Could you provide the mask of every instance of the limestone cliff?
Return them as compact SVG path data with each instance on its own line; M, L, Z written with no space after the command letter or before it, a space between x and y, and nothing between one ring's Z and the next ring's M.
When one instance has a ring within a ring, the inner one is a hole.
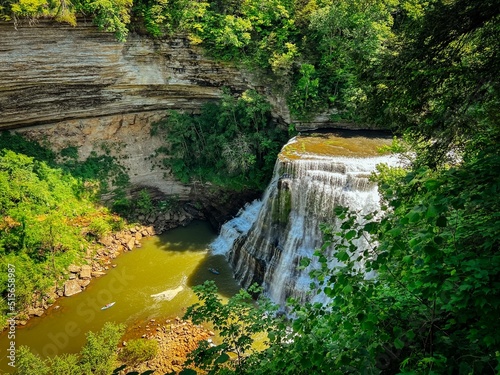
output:
M15 129L33 139L42 140L55 150L71 146L78 147L80 158L85 158L93 151L100 153L106 148L128 169L132 185L149 187L171 196L186 199L192 195L192 187L179 183L165 170L154 156L155 151L163 141L150 135L151 124L165 116L168 109L197 112L203 103L221 98L223 86L230 86L234 92L240 92L252 87L247 78L234 67L213 61L203 56L200 50L190 46L187 39L182 36L161 40L130 34L126 43L118 43L112 34L101 31L81 19L77 27L43 21L14 28L12 23L0 22L0 130Z
M0 129L12 128L54 123L67 120L84 119L128 113L163 111L167 109L198 110L203 102L220 98L222 86L231 86L234 91L243 91L251 86L238 70L203 57L199 50L189 46L187 39L181 36L164 40L156 40L131 34L126 43L118 43L112 34L98 31L93 25L80 22L80 26L76 27L40 21L34 25L15 28L11 23L0 22L0 123Z

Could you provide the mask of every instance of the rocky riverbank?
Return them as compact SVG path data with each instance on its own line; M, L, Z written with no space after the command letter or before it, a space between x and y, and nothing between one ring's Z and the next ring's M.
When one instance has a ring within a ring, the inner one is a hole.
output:
M123 375L136 371L142 373L148 370L154 371L154 374L177 373L182 370L182 366L185 362L189 354L198 347L199 342L205 340L211 342L214 333L200 325L196 325L189 321L183 320L179 318L164 320L152 319L146 323L133 328L130 334L131 338L136 338L141 337L147 339L158 341L158 354L151 360L132 367L125 368L118 374ZM122 347L126 345L126 341L123 341Z
M111 261L123 252L130 251L140 246L140 242L142 238L160 234L177 227L186 225L194 219L208 220L217 231L223 223L236 215L238 209L247 202L258 197L259 191L235 192L221 191L210 186L206 186L203 190L199 186L197 193L192 196L192 201L177 204L175 208L165 212L158 210L147 215L140 215L134 219L142 223L101 238L95 245L87 248L86 253L80 264L73 264L69 266L65 274L60 276L58 280L54 280L54 285L47 291L42 293L38 291L33 294L33 304L18 314L16 321L18 325L25 325L30 317L43 315L48 308L60 297L68 297L81 292L90 284L92 279L104 275L109 268L114 267Z
M89 247L84 258L81 265L74 264L69 266L65 275L61 275L59 281L54 283L54 286L44 293L38 291L33 294L33 304L19 314L16 320L18 325L25 325L30 317L37 316L42 316L49 307L60 297L68 297L81 292L90 284L92 279L104 275L106 271L113 267L112 260L123 252L130 251L141 246L140 242L142 238L152 236L157 234L154 226L147 226L137 225L101 238L94 248Z

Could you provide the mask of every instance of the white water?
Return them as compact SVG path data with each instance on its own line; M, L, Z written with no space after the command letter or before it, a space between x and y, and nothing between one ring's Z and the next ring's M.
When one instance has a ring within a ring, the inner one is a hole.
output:
M247 287L256 282L262 285L267 295L276 303L284 305L287 299L292 296L301 300L310 300L308 293L312 281L309 276L310 269L319 265L314 261L306 270L300 271L296 269L303 257L313 258L314 250L322 245L322 234L319 228L321 223L337 224L333 220L333 211L336 206L346 206L362 215L380 210L377 186L368 179L379 163L394 164L396 159L386 156L367 157L323 156L307 154L298 159L290 159L278 160L272 181L268 187L260 204L253 203L245 208L238 217L224 225L220 235L212 245L214 253L225 253L232 265L235 276L243 287ZM359 250L363 250L369 245L362 239L356 243ZM334 248L328 250L327 256L331 259Z
M258 200L254 200L252 203L248 204L238 212L237 216L224 224L221 228L220 234L209 246L214 255L227 255L233 246L236 239L246 235L253 225L262 206L262 201Z

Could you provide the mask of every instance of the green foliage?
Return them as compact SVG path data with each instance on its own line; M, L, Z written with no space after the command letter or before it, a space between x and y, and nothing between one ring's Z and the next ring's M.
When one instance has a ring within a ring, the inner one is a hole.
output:
M236 190L246 187L263 189L272 171L277 154L286 137L271 120L269 103L254 91L246 91L237 99L226 93L220 103L212 103L204 106L200 115L192 116L172 111L167 119L157 124L153 131L166 133L167 147L157 150L168 155L164 162L182 182L197 181L209 181L221 186L229 186Z
M144 214L149 214L153 211L154 207L152 200L150 195L146 189L142 189L139 193L139 197L137 201L136 206L139 211Z
M217 288L213 281L206 281L204 284L193 288L200 302L188 308L184 318L190 319L196 324L204 322L210 322L218 330L223 341L220 345L211 346L208 342L201 342L199 347L191 355L186 365L195 363L197 367L212 374L232 368L237 373L246 367L246 356L254 350L252 346L255 340L254 334L272 329L274 323L270 313L277 308L271 305L267 299L260 298L256 306L250 293L258 294L262 291L255 286L251 287L248 292L243 290L234 296L225 304L217 293ZM231 362L229 354L237 356L235 360Z
M31 141L16 133L12 133L8 131L2 131L0 134L0 150L7 149L17 153L32 157L38 161L45 162L53 167L56 159L56 154L48 148L35 141Z
M40 357L32 353L27 346L22 346L17 350L16 367L16 374L22 375L27 374L40 375L44 375L49 374L50 369L49 368Z
M64 354L49 358L46 362L50 370L50 375L82 375L81 369L79 366L79 360L77 355L71 354Z
M125 326L121 324L115 324L107 322L99 333L87 332L87 341L81 351L81 368L90 373L97 375L108 375L112 373L117 356L116 353L116 348L119 341L124 332Z
M478 133L488 132L498 121L499 86L497 73L500 63L498 55L494 53L497 42L493 36L499 31L498 4L494 1L471 2L463 0L449 1L435 1L426 8L425 3L417 4L424 8L419 17L412 16L405 11L401 12L397 30L397 43L393 46L394 52L383 61L385 69L380 69L377 73L380 84L372 86L369 117L382 123L392 123L411 136L413 146L419 150L419 156L423 164L433 165L449 162L450 149L461 152L470 139L474 139ZM434 25L440 25L439 30Z
M119 219L115 220L116 219L111 217L105 216L98 216L92 218L87 230L88 230L88 234L92 235L99 239L107 235L115 229L114 222L119 221Z
M127 345L120 351L119 356L119 360L132 366L152 359L157 355L158 349L158 342L154 340L140 339L135 339L127 342Z
M85 254L81 251L91 244L81 234L90 231L99 236L120 225L120 220L109 214L106 209L96 207L93 202L93 194L87 190L83 182L60 169L50 167L46 162L38 161L31 157L4 149L0 154L0 250L2 254L0 284L0 293L4 295L7 288L7 264L13 264L16 270L16 296L17 310L21 310L29 305L35 291L43 293L62 275L71 263L80 263ZM2 316L7 313L6 305L1 305ZM41 150L34 149L39 155Z
M113 32L119 41L125 41L128 31L127 27L130 22L130 10L133 4L132 0L96 0L92 1L81 1L78 5L82 6L77 11L90 12L94 16L93 20L96 25L101 29L108 32Z
M83 161L79 161L72 158L63 163L63 168L67 169L74 176L86 180L95 180L99 182L100 193L107 193L111 187L117 190L116 194L122 189L129 185L129 178L124 167L117 163L115 158L107 154L99 155L94 151L93 151L88 158Z
M6 149L21 154L32 157L39 162L45 162L48 166L62 169L77 178L85 180L87 188L96 183L99 189L95 192L104 193L108 192L112 187L114 190L114 194L119 195L122 191L129 183L129 178L124 167L117 163L116 159L110 155L108 150L103 147L104 155L99 155L94 151L84 160L78 160L78 147L70 146L62 149L59 155L36 141L32 141L25 138L19 134L6 131L0 132L0 150ZM57 162L59 156L61 161ZM83 193L83 189L79 190Z
M294 91L291 95L290 106L291 111L298 116L302 116L307 113L311 112L311 108L314 108L319 105L318 97L319 83L319 78L314 78L316 75L315 67L310 64L303 64L300 69L301 78L298 81Z
M107 322L99 332L95 333L91 332L87 333L87 340L79 355L71 354L65 354L45 359L43 359L38 355L32 353L27 346L21 346L17 352L16 363L16 370L15 374L26 375L24 374L43 375L80 375L84 374L101 375L107 375L112 374L115 367L117 345L125 329L124 325L116 324Z

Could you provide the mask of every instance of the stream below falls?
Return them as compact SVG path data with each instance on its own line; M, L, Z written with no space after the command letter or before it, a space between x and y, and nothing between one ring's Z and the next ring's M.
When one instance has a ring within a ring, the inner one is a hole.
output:
M85 341L85 332L100 330L107 321L123 323L130 327L154 318L169 318L183 315L187 307L195 303L197 299L192 290L193 286L201 284L206 280L215 280L222 298L227 298L235 294L239 289L224 255L213 255L208 252L208 245L217 236L207 222L195 221L187 226L171 230L161 235L142 239L142 247L123 254L114 260L116 267L109 270L106 275L92 281L85 291L73 296L60 298L46 312L43 317L30 319L25 327L16 326L15 346L27 345L35 352L45 357L65 353L78 353ZM13 372L13 368L8 366L8 350L10 341L5 330L0 336L0 373ZM101 311L101 307L111 302L117 302L111 308ZM217 268L220 272L219 276L210 272L208 268Z

